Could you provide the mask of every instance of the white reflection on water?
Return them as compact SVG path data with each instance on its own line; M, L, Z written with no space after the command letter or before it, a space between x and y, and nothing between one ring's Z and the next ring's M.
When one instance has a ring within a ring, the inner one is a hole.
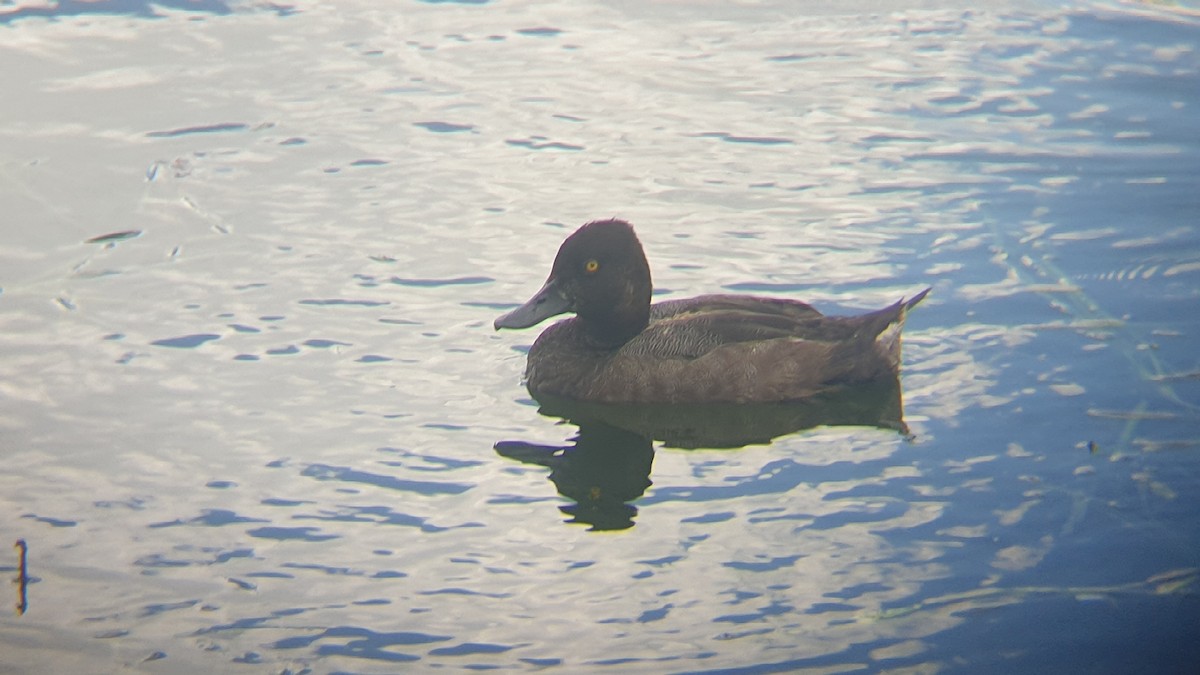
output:
M5 665L18 670L226 670L232 661L302 671L488 666L584 668L607 662L645 673L759 665L1010 669L1127 653L1157 666L1196 613L1195 315L1197 260L1196 21L1187 13L1143 8L855 11L711 5L410 3L401 10L363 5L211 8L102 4L45 18L0 13L0 201L0 437L4 452L2 533L30 542L29 612L0 622ZM913 441L875 429L820 429L741 450L658 451L632 530L599 534L566 524L546 469L501 458L491 448L502 438L561 445L574 429L536 415L517 382L529 336L494 336L490 319L538 285L562 236L582 220L615 214L633 220L646 244L660 290L677 297L720 290L793 296L852 309L881 306L932 282L936 291L910 318L903 386ZM1038 646L1039 615L1081 628L1051 654ZM979 636L994 635L1019 648L998 658Z

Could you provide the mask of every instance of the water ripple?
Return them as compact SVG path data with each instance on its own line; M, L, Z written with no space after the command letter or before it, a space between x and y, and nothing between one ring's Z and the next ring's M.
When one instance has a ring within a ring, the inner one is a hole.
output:
M459 494L471 489L471 485L458 483L411 480L387 475L371 473L349 467L320 464L311 464L302 471L301 475L321 481L336 481L369 485L392 490L414 492L427 495L450 494Z
M193 134L221 133L225 132L244 131L248 129L249 125L242 123L219 123L215 124L181 128L171 130L146 132L145 136L152 138L171 138Z

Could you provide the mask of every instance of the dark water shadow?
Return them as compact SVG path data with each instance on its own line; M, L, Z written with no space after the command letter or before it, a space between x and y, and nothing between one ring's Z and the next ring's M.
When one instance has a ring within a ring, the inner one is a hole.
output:
M545 445L516 441L498 441L493 447L499 455L525 463L547 467L559 493L574 503L559 507L574 522L590 525L592 530L617 530L631 528L638 511L630 502L642 497L649 485L656 441L667 447L685 449L731 449L771 443L775 438L820 426L859 426L880 428L906 434L899 380L894 378L846 389L798 402L759 404L646 405L586 403L542 395L539 399L539 414L562 419L578 427L578 433L565 445Z

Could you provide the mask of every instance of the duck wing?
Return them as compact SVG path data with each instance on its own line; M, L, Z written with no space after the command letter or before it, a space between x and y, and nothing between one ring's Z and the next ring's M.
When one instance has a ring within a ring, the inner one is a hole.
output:
M671 359L695 359L723 346L763 342L780 339L831 344L860 342L870 344L891 325L900 321L903 311L925 297L923 293L908 301L900 301L886 308L857 316L826 316L807 304L791 300L734 295L708 295L691 299L662 302L651 307L651 324L621 350L635 355Z
M686 299L662 301L651 306L651 320L726 311L745 312L763 316L771 316L800 320L823 316L820 312L808 304L793 300L743 295L712 294Z
M624 346L622 352L661 359L695 359L723 345L786 338L809 332L825 317L809 305L796 301L728 295L709 295L683 300L666 301L652 306L649 327Z
M594 377L595 390L589 400L653 401L670 403L775 401L800 400L840 387L895 376L900 356L900 334L906 310L924 298L924 294L859 316L829 317L800 302L745 296L713 296L663 303L652 308L651 325L606 361L604 369Z

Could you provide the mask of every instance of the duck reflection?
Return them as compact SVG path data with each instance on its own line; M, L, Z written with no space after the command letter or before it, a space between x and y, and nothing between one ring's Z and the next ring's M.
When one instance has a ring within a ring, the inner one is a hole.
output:
M578 433L564 446L549 446L516 441L500 441L493 447L500 456L550 468L550 479L560 494L574 503L559 507L573 522L590 525L593 530L618 530L632 527L638 509L630 503L643 495L650 485L655 441L676 449L734 448L767 443L781 436L820 426L866 426L908 434L904 421L899 379L893 377L795 402L747 404L701 404L691 405L586 403L539 394L539 414L560 418L578 427Z
M631 527L638 509L629 503L642 496L651 483L649 476L654 456L651 438L601 422L579 422L579 432L568 446L551 446L530 444L519 441L502 441L495 445L496 452L505 457L550 468L550 478L560 494L574 503L558 507L571 518L567 521L590 525L594 530L619 530Z

